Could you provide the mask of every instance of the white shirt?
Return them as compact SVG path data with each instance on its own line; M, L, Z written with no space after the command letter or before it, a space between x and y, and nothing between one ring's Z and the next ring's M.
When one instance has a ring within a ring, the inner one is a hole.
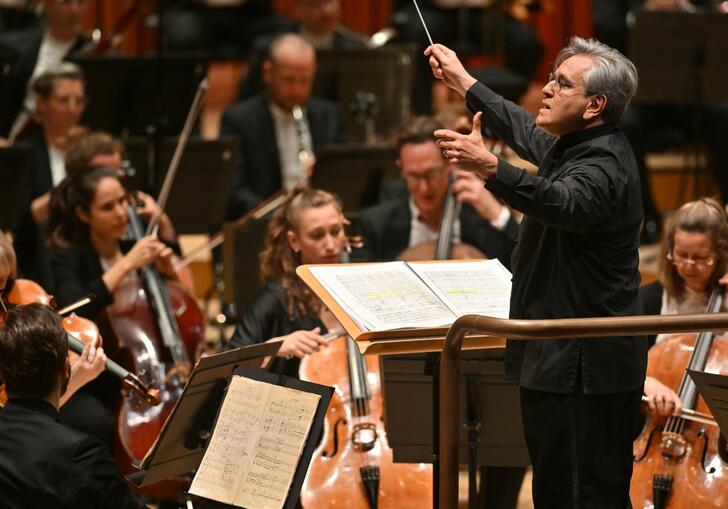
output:
M300 147L295 125L292 113L284 110L271 101L269 107L272 115L281 170L283 188L289 190L298 184L307 181L306 169L299 160L299 153L301 149L311 150L312 142L310 133L307 128L302 135L301 143L305 146Z
M48 144L48 151L53 187L57 186L66 176L65 163L65 151L60 150Z
M691 314L705 313L707 309L710 295L705 293L700 293L693 291L686 287L683 300L679 300L668 296L667 291L663 289L660 315ZM684 333L674 334L670 333L658 334L655 341L658 343L673 336L684 336ZM724 295L721 308L722 313L728 311L728 298Z
M409 248L427 242L433 242L437 241L438 235L438 231L432 229L420 219L421 214L413 199L410 196L409 205L411 216ZM461 225L459 217L453 222L452 243L457 244L461 242Z

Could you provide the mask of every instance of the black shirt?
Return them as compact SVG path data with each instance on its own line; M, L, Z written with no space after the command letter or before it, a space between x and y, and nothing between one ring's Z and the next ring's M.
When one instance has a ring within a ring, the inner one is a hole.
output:
M6 509L54 508L95 509L136 509L147 507L132 494L117 465L106 448L99 440L65 426L59 422L58 411L49 403L40 399L18 399L10 399L0 412L0 506Z
M487 183L487 188L514 208L525 213L512 259L513 283L511 299L511 317L527 319L624 316L640 314L637 296L640 279L638 268L639 232L642 210L637 164L626 137L613 126L604 125L571 133L557 139L535 125L535 119L516 105L505 100L478 82L467 93L468 106L474 111L483 111L483 122L521 157L539 166L537 177L500 160L496 176ZM646 342L643 336L540 341L508 341L506 364L507 377L529 389L560 393L573 393L580 371L583 391L588 394L616 393L641 388L644 382L646 362Z

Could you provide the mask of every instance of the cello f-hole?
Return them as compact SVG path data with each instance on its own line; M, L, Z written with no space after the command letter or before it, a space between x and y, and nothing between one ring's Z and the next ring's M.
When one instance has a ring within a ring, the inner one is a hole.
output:
M651 431L648 437L647 442L643 451L638 457L634 457L633 461L636 463L642 461L646 457L648 452L650 449L653 439L657 432L661 432L663 428L659 427L654 427Z
M326 451L322 451L322 456L328 458L335 456L338 452L339 444L339 435L338 431L339 425L346 425L346 420L340 417L335 423L333 429L333 451L330 453Z
M701 465L705 473L712 474L716 472L715 467L708 467L706 464L707 455L708 447L708 436L704 428L701 428L698 433L697 436L702 439L703 445L701 455Z

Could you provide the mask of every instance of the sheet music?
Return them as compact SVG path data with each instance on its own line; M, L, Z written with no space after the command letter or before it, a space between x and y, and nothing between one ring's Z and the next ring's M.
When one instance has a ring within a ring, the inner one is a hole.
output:
M250 509L279 509L283 507L320 398L319 394L313 394L233 375L211 439L190 489L190 493L222 502Z
M512 274L496 259L461 262L435 263L409 263L410 268L417 273L434 292L458 317L467 314L476 314L500 318L509 318L509 308L512 282Z
M455 316L415 274L404 262L391 262L373 265L341 266L337 265L312 267L311 272L357 322L363 330L381 330L416 327L435 327L444 326L454 321Z

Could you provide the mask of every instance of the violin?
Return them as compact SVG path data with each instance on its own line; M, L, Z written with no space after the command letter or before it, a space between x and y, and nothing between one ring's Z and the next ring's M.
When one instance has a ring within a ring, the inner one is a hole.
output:
M693 335L671 337L653 346L648 353L647 375L656 378L669 387L675 389L684 407L681 415L661 416L653 414L649 416L640 435L634 443L634 464L630 492L633 508L678 509L693 507L704 509L728 508L728 449L724 438L712 419L712 414L687 373L686 368L717 373L728 373L728 339L701 332L696 339ZM707 312L714 313L721 309L722 289L716 287L712 292Z
M42 287L33 281L24 279L15 279L5 296L0 298L2 305L0 311L0 323L4 323L5 319L6 306L39 303L55 308L55 303L52 296L46 293ZM69 347L69 356L81 354L86 344L92 344L98 348L102 345L102 339L98 329L93 322L72 313L61 320L62 325L67 332ZM159 403L159 392L144 385L138 377L111 360L107 359L106 364L106 370L120 379L125 389L133 392L149 405L155 405ZM6 397L4 385L0 388L0 404L4 404Z
M301 491L301 502L304 508L343 507L350 509L392 509L405 507L432 508L432 464L393 463L393 450L389 447L383 421L383 406L378 356L368 356L365 360L354 342L349 336L341 336L321 350L302 359L300 368L301 378L334 387L335 392L327 411L321 443L315 452Z

